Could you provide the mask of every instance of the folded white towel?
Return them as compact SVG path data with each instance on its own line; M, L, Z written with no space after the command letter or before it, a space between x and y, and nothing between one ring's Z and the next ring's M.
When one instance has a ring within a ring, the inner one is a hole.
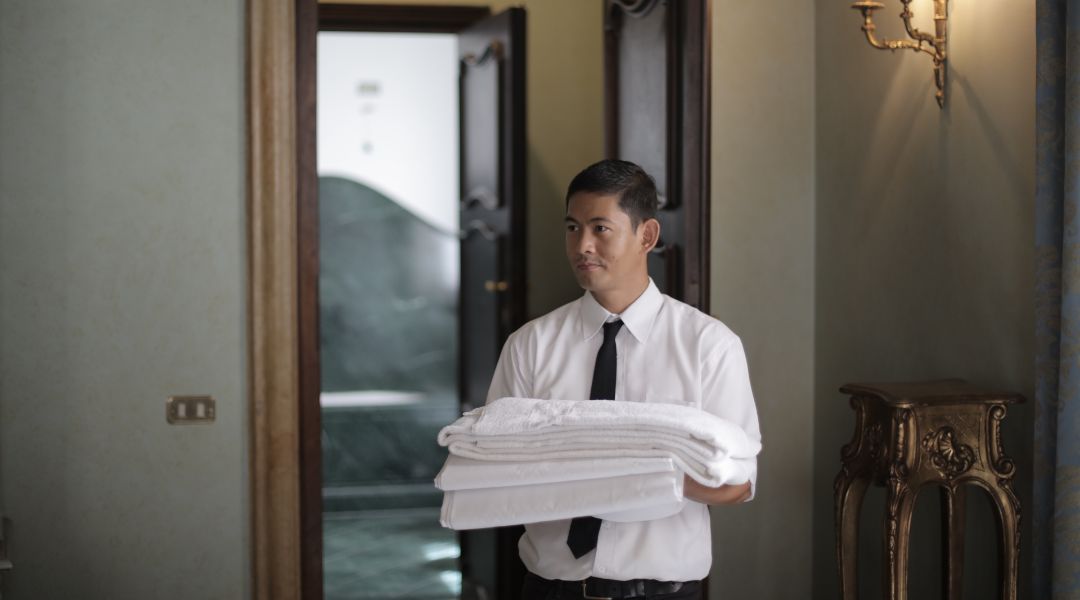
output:
M684 455L687 460L706 462L723 459L727 455L700 441L662 431L640 430L636 431L608 430L577 430L565 431L554 430L538 434L521 434L494 436L459 436L454 441L458 442L469 441L479 449L490 451L522 451L534 449L540 451L555 449L566 450L582 450L614 448L651 448L670 449Z
M663 518L679 512L684 507L682 474L676 471L662 473L648 473L606 478L558 482L530 485L445 491L440 520L444 527L460 530L533 523L592 515L603 519L623 522Z
M603 459L618 458L671 458L680 470L704 485L712 487L729 484L741 484L750 480L750 469L747 463L750 459L738 459L724 458L704 463L687 459L676 451L662 448L627 448L623 447L603 448L556 448L548 450L528 449L514 452L509 450L487 451L465 443L451 443L448 447L450 452L459 456L494 462L503 461L521 462L532 461L547 461L589 458Z
M504 398L466 413L439 433L438 440L454 455L490 461L540 461L575 458L650 457L669 457L683 471L704 485L715 486L742 483L750 479L750 468L740 459L751 459L761 450L760 443L749 439L741 427L704 411L680 405L618 401L571 401Z
M448 491L506 487L599 479L629 475L637 475L653 473L670 473L676 470L671 458L635 458L629 457L572 459L518 462L477 460L450 454L434 481L439 490Z
M675 404L621 401L565 400L550 400L506 397L465 413L466 417L475 416L469 427L470 433L477 435L496 435L534 433L550 429L625 430L651 430L668 431L706 442L720 451L735 457L751 457L760 452L760 443L750 441L743 430L731 422L697 408ZM455 430L453 424L447 429Z

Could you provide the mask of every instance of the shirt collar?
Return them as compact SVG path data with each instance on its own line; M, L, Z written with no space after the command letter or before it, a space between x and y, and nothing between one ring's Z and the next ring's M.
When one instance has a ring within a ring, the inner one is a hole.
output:
M663 301L663 296L650 277L646 290L625 310L619 316L630 333L640 342L646 341ZM586 291L580 305L579 319L581 327L581 334L584 339L589 339L599 331L612 314L597 302L591 293Z

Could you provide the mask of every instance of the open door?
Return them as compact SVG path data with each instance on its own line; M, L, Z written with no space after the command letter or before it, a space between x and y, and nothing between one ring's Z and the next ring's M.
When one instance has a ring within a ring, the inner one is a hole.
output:
M605 0L605 144L607 157L634 161L655 177L660 199L661 240L649 258L649 273L662 292L708 312L709 149L709 0L681 0L675 3L658 0Z
M483 404L504 341L526 319L525 137L525 9L511 8L462 30L459 35L460 81L461 192L460 217L461 228L460 369L460 395L463 411ZM462 598L510 599L518 597L525 570L518 557L517 542L524 529L520 527L502 528L461 533Z

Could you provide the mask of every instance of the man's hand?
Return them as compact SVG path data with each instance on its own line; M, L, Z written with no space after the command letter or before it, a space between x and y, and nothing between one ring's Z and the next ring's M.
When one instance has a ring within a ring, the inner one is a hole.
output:
M736 485L725 485L715 488L709 487L699 483L690 477L684 475L684 496L688 499L708 505L735 504L747 501L751 495L751 487L749 482Z

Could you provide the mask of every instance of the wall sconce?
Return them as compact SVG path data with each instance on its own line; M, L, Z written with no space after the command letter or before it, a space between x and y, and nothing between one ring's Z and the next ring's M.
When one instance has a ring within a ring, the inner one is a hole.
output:
M944 106L946 53L947 0L933 0L935 32L934 36L912 27L913 14L910 9L911 0L901 0L904 7L900 15L904 22L906 31L910 39L900 40L877 39L874 34L876 27L873 21L873 11L885 8L882 2L870 0L860 0L852 3L852 8L862 12L864 19L863 30L869 43L876 48L884 50L910 49L916 52L924 52L931 56L934 66L934 77L937 88L935 96L940 108Z

